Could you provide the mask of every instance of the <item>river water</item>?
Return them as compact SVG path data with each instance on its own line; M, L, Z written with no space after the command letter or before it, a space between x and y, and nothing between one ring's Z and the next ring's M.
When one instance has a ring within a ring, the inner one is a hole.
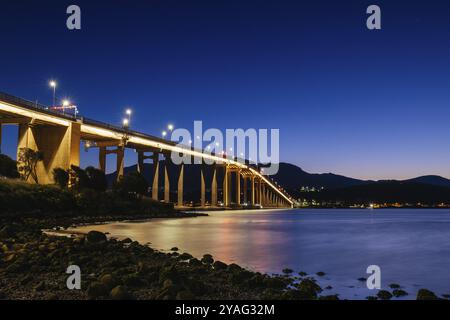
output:
M297 209L290 210L217 211L209 213L209 217L202 217L178 219L156 219L145 222L123 222L77 228L78 231L86 232L90 230L109 232L111 236L119 238L130 238L144 244L150 242L152 247L164 251L176 246L183 252L188 252L200 259L204 253L211 253L215 259L230 263L234 262L249 269L266 273L281 273L282 269L288 267L297 272L304 271L311 275L322 270L327 275L317 278L322 286L333 286L326 294L338 293L341 298L354 299L364 299L367 295L376 295L376 290L368 290L365 282L357 279L362 277L367 278L366 268L370 265L378 265L381 269L381 289L389 289L388 284L397 283L410 294L405 299L414 299L418 289L427 288L439 295L450 293L450 210L403 209L363 210L351 209Z

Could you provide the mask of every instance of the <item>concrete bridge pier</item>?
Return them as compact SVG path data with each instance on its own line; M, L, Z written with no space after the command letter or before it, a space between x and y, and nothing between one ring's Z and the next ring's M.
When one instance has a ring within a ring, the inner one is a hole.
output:
M170 155L164 154L165 159L164 162L164 201L165 203L169 203L170 201L170 183L168 167L170 164L171 160Z
M177 204L180 208L181 207L184 205L183 197L184 187L184 164L182 164L178 167L180 168L178 179L177 194Z
M204 165L202 164L200 175L201 185L201 190L200 199L201 207L205 207L206 203L206 189L204 171Z
M217 169L216 165L214 165L212 181L211 186L211 206L216 207L217 205Z
M42 152L43 160L37 163L36 172L38 178L38 182L44 184L49 184L54 183L52 171L56 168L61 168L67 170L73 165L79 166L80 152L80 124L75 122L70 123L69 126L59 126L34 124L32 120L29 123L19 124L18 147L18 153L21 148L28 148L33 150Z
M223 203L225 207L231 206L230 205L230 169L229 169L227 164L225 164L224 167L223 189Z
M243 176L243 199L244 203L248 204L247 203L248 201L248 186L247 184L248 178L247 176Z
M236 187L235 185L236 199L236 205L239 206L241 205L241 171L240 169L236 169L235 172L235 179Z
M152 199L158 202L159 198L159 154L158 152L154 152L152 156L153 164L153 172L152 191Z

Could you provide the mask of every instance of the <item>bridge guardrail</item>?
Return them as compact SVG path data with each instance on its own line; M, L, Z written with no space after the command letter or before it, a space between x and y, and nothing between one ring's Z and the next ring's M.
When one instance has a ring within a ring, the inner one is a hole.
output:
M32 110L41 112L52 115L56 115L63 118L70 120L76 120L76 117L72 115L64 114L54 110L52 110L47 106L44 105L37 102L34 102L21 98L2 92L0 92L0 101L4 101L5 102L14 104L24 108Z

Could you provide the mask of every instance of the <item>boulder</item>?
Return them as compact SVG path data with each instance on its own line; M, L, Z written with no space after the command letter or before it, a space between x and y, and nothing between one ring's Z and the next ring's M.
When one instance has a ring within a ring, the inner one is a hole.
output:
M385 290L381 290L377 293L377 297L380 299L385 300L390 300L392 298L392 294L389 291Z
M205 263L206 264L213 264L214 262L213 256L209 254L205 254L201 260L201 262Z
M438 297L432 291L425 289L420 289L417 294L416 300L438 300Z
M130 296L126 288L127 287L121 286L120 285L115 287L110 291L110 295L111 299L116 300L125 300L130 298Z
M227 268L227 265L224 263L220 261L215 261L213 264L214 269L217 270L223 270Z
M90 284L86 292L87 296L91 299L96 299L107 296L109 292L107 288L103 283L99 282L94 282Z
M96 243L103 242L107 241L107 238L105 234L101 232L97 231L90 231L87 235L87 241L91 243Z

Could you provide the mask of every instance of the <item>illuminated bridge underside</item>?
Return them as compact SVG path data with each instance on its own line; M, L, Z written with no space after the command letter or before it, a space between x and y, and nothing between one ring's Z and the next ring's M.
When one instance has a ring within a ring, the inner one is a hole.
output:
M217 183L216 172L220 168L224 170L223 189L223 204L226 208L231 205L231 175L235 173L235 197L234 205L239 206L244 203L264 207L290 207L294 204L289 196L271 180L261 174L256 167L239 162L234 159L218 156L188 147L180 147L173 142L149 135L125 129L82 117L74 117L54 112L43 106L12 96L0 93L0 144L1 142L1 126L7 124L19 125L18 150L25 147L43 152L44 160L38 164L37 171L39 182L44 184L53 183L52 170L57 167L68 169L72 165L79 166L80 152L80 144L83 140L91 147L99 148L99 168L105 171L106 163L106 155L113 153L117 155L117 168L118 178L123 175L124 148L135 149L138 154L138 170L142 172L144 159L152 159L154 164L153 169L152 196L155 200L159 200L159 159L161 154L165 159L165 163L170 162L170 152L178 152L209 163L214 162L214 172L211 185L211 197L209 205L214 207L218 205ZM184 166L180 165L177 190L177 203L180 207L184 205L183 192ZM170 190L167 166L164 170L164 201L169 202ZM205 188L205 180L202 170L201 177L201 187L200 202L202 206L206 206Z

